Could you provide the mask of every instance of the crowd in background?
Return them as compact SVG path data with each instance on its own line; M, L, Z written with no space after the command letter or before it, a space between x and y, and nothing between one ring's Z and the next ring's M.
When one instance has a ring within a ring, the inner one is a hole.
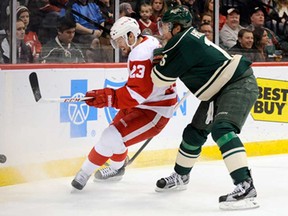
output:
M215 41L214 20L219 20L219 46L232 54L243 54L253 62L278 61L286 61L288 54L288 0L219 0L219 17L214 16L214 0L120 0L119 11L119 16L129 16L134 18L138 21L142 34L155 35L161 42L161 36L158 31L157 23L168 8L181 4L188 8L193 16L193 26L206 35L208 41ZM17 63L64 63L103 62L114 62L115 52L109 42L109 30L115 20L114 1L104 0L19 0L16 11L16 19ZM11 63L10 56L10 17L9 0L1 0L0 5L0 63ZM120 61L125 61L125 58L120 58Z

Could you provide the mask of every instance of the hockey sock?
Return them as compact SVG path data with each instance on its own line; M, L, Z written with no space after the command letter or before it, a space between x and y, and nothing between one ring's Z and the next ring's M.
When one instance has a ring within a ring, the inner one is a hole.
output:
M249 172L247 162L247 157L245 149L241 141L234 131L235 129L231 124L227 123L221 123L216 125L212 130L212 137L216 142L221 152L223 159L230 174L233 180L234 184L237 184L243 181L249 177Z
M90 161L94 164L100 166L101 166L111 157L104 156L100 154L96 151L94 147L93 147L90 152L88 156L89 161Z
M126 158L128 153L128 149L126 149L126 151L124 153L120 154L113 154L111 158L110 159L110 167L116 170L121 168L124 165L125 161Z
M249 177L249 171L247 161L247 157L245 149L243 144L235 132L239 131L237 127L230 123L226 122L215 122L211 131L213 139L217 144L221 152L223 159L230 174L235 184L237 184L245 180Z
M192 168L196 162L201 152L202 146L206 140L207 138L207 134L205 131L196 129L190 124L184 129L183 134L183 139L180 145L178 152L174 169L177 174L184 175L189 174Z
M183 139L182 142L178 150L175 167L174 168L175 172L181 175L184 175L189 174L192 168L196 162L199 156L201 151L201 147L194 146L187 144Z

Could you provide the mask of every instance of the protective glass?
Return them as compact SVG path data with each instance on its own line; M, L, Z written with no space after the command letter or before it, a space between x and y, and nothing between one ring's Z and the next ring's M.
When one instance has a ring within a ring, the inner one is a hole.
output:
M162 36L167 33L172 31L173 25L171 22L165 23L166 22L162 22L162 20L159 20L157 23L159 34Z

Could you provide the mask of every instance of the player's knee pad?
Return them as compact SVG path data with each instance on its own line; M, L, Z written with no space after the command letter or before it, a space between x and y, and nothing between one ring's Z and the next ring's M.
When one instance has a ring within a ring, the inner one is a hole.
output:
M217 144L219 146L223 145L223 141L224 143L224 144L230 140L237 137L236 133L237 129L234 125L228 122L215 122L211 130L211 135L213 139Z
M99 140L95 146L95 150L101 154L108 156L110 156L113 154L119 154L124 153L127 149L123 142L123 140L121 135L115 127L116 126L111 125L103 131L101 136Z
M196 149L201 147L205 142L207 139L207 137L208 133L203 130L201 130L197 129L190 124L188 124L184 130L182 136L183 140L187 145L192 146L189 148L194 149Z

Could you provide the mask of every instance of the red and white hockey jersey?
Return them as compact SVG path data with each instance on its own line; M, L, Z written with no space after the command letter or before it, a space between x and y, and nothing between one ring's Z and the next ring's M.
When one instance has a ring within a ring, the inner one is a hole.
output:
M156 87L153 83L150 76L153 65L152 66L153 54L153 50L160 47L159 41L155 38L151 36L145 36L142 42L135 47L130 53L128 57L128 72L129 76L126 85L120 88L115 91L116 95L114 104L116 108L123 109L128 108L135 107L152 110L160 114L165 117L170 118L173 114L173 108L177 101L176 89L175 86L167 87Z

